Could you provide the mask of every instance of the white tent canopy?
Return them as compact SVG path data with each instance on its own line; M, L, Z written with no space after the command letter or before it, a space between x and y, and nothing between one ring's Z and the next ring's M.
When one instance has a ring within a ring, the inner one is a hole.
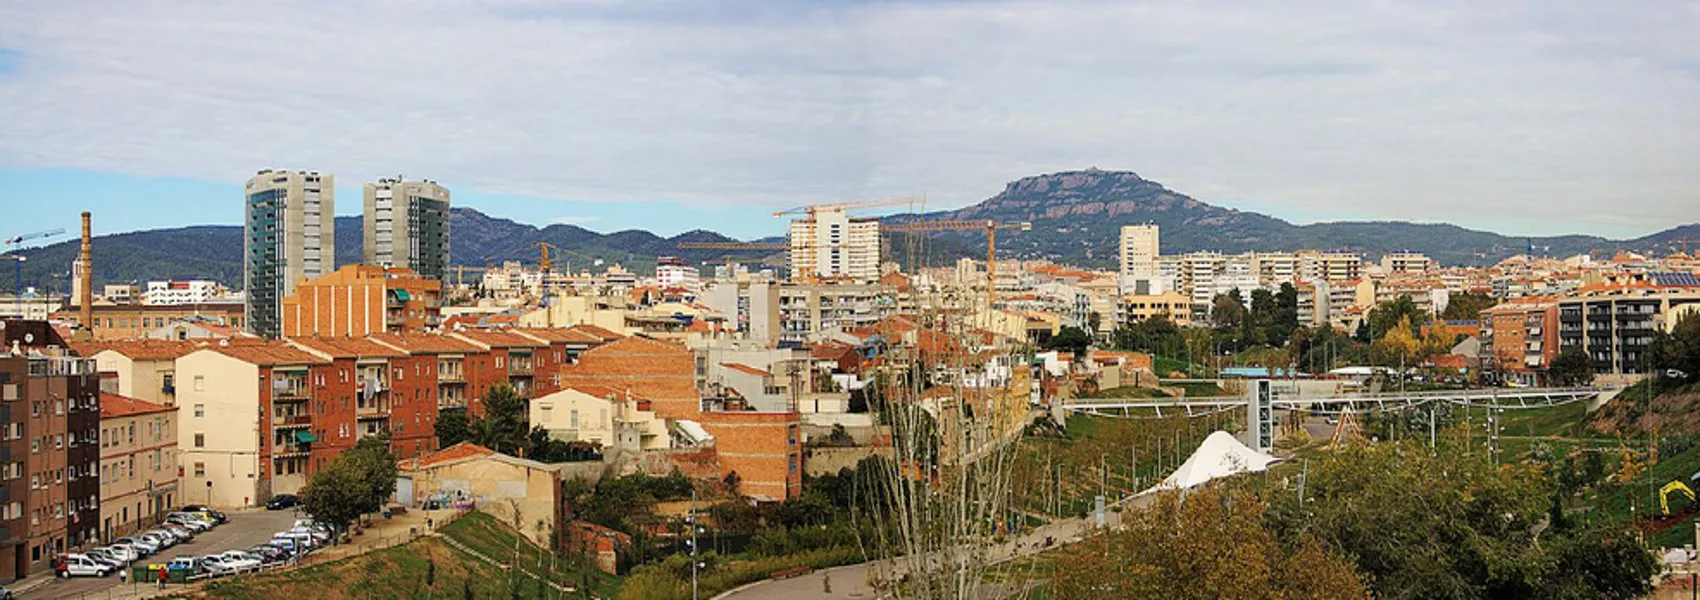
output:
M1221 478L1241 473L1266 471L1269 465L1279 460L1273 456L1253 450L1225 431L1216 431L1209 435L1192 455L1173 473L1161 483L1141 493L1146 494L1164 490L1187 489Z

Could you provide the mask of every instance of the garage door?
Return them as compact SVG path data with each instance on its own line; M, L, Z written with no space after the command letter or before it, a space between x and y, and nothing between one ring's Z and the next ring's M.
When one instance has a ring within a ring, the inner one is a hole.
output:
M398 502L406 506L410 506L414 505L415 498L414 493L414 483L412 477L401 476L397 478L396 493L396 498Z

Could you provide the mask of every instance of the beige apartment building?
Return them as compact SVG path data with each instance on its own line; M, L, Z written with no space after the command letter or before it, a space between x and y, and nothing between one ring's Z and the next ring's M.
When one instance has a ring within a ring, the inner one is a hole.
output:
M1124 226L1120 229L1120 274L1125 277L1155 277L1158 273L1159 239L1159 226L1155 224Z
M121 395L102 393L100 407L100 530L102 539L114 539L154 525L175 505L180 496L177 455L176 407L153 403Z
M666 421L649 409L649 401L634 397L611 388L589 385L578 385L532 400L529 411L530 425L545 429L553 439L569 442L588 442L607 448L623 441L631 446L627 450L667 449L669 442Z
M175 360L197 348L195 341L130 340L124 341L76 343L74 347L81 355L93 358L103 376L114 387L104 387L122 396L161 405L174 405L176 389Z

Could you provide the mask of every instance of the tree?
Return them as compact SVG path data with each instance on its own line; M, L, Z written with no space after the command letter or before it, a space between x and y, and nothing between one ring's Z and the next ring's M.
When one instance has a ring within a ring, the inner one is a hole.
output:
M433 428L438 441L438 448L446 448L469 439L470 435L468 415L465 408L450 408L441 410Z
M1498 301L1489 294L1474 292L1466 292L1461 294L1451 295L1448 300L1447 307L1442 313L1441 318L1447 320L1479 320L1481 310L1495 306Z
M398 472L395 458L389 448L388 433L361 438L355 447L338 455L309 479L301 494L303 510L315 518L341 530L361 515L381 510L395 492Z
M1429 315L1418 307L1409 295L1401 295L1395 299L1372 308L1359 329L1358 338L1367 343L1379 338L1395 327L1405 324L1412 328L1412 336L1416 338L1416 329L1429 323Z
M484 397L485 414L471 425L471 440L480 445L505 454L516 455L526 446L528 432L525 427L526 413L526 402L509 385L501 384L489 388Z
M1223 330L1237 328L1246 317L1246 308L1240 297L1239 292L1236 288L1231 293L1217 294L1212 300L1210 314L1211 323L1217 330Z
M1052 349L1072 352L1078 355L1084 354L1091 342L1091 336L1079 328L1068 326L1060 328L1059 333L1050 339L1047 346Z
M369 511L371 487L356 466L339 456L327 464L312 476L302 490L301 499L302 509L317 521L325 523L340 531L344 529L361 515Z
M1353 559L1378 596L1390 598L1629 598L1647 594L1657 561L1635 541L1631 530L1604 528L1575 532L1546 527L1552 491L1538 464L1497 465L1486 455L1433 454L1426 446L1407 442L1349 446L1311 460L1302 500L1289 490L1270 494L1269 516L1278 536L1289 544L1313 536L1330 551ZM1582 565L1587 562L1610 559L1618 565Z
M1175 356L1180 355L1181 335L1179 328L1166 316L1159 315L1137 321L1129 325L1116 329L1112 334L1112 343L1117 349Z
M1263 503L1249 493L1209 486L1189 492L1183 501L1178 493L1165 494L1149 509L1124 512L1127 527L1096 536L1065 551L1067 569L1058 569L1049 583L1051 598L1205 598L1298 599L1366 598L1369 592L1346 557L1327 550L1314 539L1302 539L1295 543L1283 543L1266 524Z
M1563 386L1584 385L1592 381L1593 373L1591 360L1585 351L1579 348L1570 348L1560 352L1553 360L1547 371L1549 382L1554 385Z
M1656 334L1648 352L1653 368L1666 378L1675 379L1680 383L1700 381L1700 313L1689 312L1681 316L1669 333L1660 332Z

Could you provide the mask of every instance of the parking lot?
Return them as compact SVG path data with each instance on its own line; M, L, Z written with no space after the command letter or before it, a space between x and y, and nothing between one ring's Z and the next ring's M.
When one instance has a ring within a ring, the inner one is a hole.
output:
M299 514L294 510L268 511L257 509L238 512L228 512L229 522L198 535L192 540L164 550L138 562L145 563L165 563L176 556L198 556L220 553L231 550L241 550L267 542L275 532L289 529ZM19 598L77 598L86 594L92 598L120 584L118 577L114 575L102 578L91 578L56 579L20 594ZM141 585L134 581L126 585Z

